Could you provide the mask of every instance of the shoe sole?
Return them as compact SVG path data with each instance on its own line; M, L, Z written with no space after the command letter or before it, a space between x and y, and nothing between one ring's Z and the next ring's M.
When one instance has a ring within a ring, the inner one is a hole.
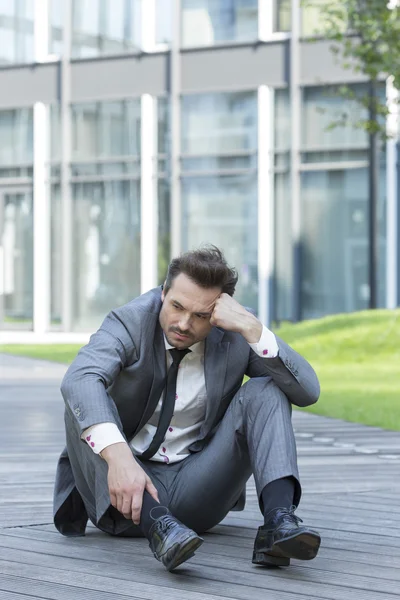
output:
M183 542L177 543L168 550L161 560L168 571L171 571L194 556L195 552L202 544L204 540L197 536L192 536Z
M266 566L289 566L291 558L302 560L312 560L317 556L321 541L320 537L317 533L307 532L288 537L274 544L270 551L266 552L254 552L252 562L255 564Z

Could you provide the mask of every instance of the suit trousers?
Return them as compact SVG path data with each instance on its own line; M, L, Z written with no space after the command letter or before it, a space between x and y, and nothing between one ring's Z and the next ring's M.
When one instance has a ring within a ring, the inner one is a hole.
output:
M294 504L298 505L301 494L298 471L296 448L291 418L291 406L285 395L268 376L250 379L236 394L210 440L201 451L193 453L178 463L166 464L154 461L138 461L150 477L158 491L161 504L167 506L172 514L189 527L198 532L203 532L218 524L237 502L249 478L254 475L258 498L266 485L274 480L290 476L295 477L296 485ZM81 441L76 429L69 424L67 416L66 421L67 447L76 486L91 521L100 529L113 535L141 537L141 530L111 506L107 482L107 463L98 455L94 454L87 444Z

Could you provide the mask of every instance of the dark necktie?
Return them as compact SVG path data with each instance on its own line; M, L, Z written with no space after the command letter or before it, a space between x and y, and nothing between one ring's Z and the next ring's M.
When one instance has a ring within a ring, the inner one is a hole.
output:
M168 428L172 418L174 410L176 397L176 390L177 376L180 363L186 354L191 351L188 349L182 350L174 349L169 350L172 357L173 362L169 369L167 377L166 387L159 420L156 432L150 445L146 451L141 456L142 459L147 460L154 456L163 442Z

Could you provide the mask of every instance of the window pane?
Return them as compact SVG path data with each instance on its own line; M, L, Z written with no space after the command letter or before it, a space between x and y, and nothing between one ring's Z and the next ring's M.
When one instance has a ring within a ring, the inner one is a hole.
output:
M182 220L182 241L184 250L197 247L204 243L212 243L221 248L226 254L228 262L238 270L239 280L235 296L239 302L256 310L258 306L257 239L257 185L254 177L245 176L187 178L183 179L182 190L183 211Z
M303 94L302 142L304 149L312 149L358 147L367 147L368 142L366 131L354 128L351 124L366 118L366 111L355 101L347 100L328 89L320 88L305 88ZM343 115L348 115L348 124L328 130L329 125L341 119ZM360 85L353 88L360 94L366 92L365 86Z
M182 103L182 153L195 154L229 154L229 152L250 151L257 149L257 101L256 96L253 92L245 93L228 93L188 96L184 97Z
M291 0L275 0L276 4L275 5L275 21L274 30L281 32L286 32L291 30Z
M72 155L74 160L81 160L105 157L138 155L140 151L140 100L78 104L72 106Z
M201 46L230 41L239 41L256 40L258 36L258 0L182 0L182 46Z
M55 54L62 55L63 26L64 14L64 9L65 5L64 0L51 0L49 4L49 30L49 52Z
M172 38L172 28L173 8L172 4L173 0L156 0L156 43L161 44L169 44Z
M32 109L25 108L19 109L0 111L0 165L15 165L33 162L33 113Z
M73 317L75 330L93 330L97 328L108 311L129 301L140 294L140 205L139 182L116 182L75 184L73 190L74 212L74 237L73 241L74 255L74 278Z
M3 292L0 298L0 328L13 329L32 329L33 309L33 203L31 190L24 192L6 192L0 195L0 213L1 217L0 226L0 236L3 253Z
M275 267L275 276L274 313L273 318L277 321L288 320L292 319L291 302L292 304L293 274L292 238L291 223L291 213L292 209L291 205L290 172L285 173L280 173L275 175Z
M61 194L60 185L51 185L51 327L61 323L62 313L62 296L63 292L62 281L63 272L62 263L62 239L63 239Z
M315 318L328 314L361 310L368 307L369 293L368 272L368 177L367 169L302 173L302 217L303 227L302 250L302 318ZM384 263L385 247L385 186L384 167L380 175L381 185L379 216L379 251L380 255L379 303L383 305L385 290Z
M158 183L158 284L162 284L165 279L170 258L171 247L170 234L171 223L170 220L170 189L169 180L161 179Z
M33 41L34 23L34 0L0 0L0 64L25 63L34 62L34 45Z
M141 9L141 0L73 0L73 25L72 56L82 58L116 54L135 51L140 45Z

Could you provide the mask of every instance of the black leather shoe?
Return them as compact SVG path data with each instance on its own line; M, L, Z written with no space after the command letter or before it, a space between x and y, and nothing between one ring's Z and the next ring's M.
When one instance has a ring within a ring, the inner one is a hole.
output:
M171 571L187 560L194 556L195 551L200 547L204 540L197 535L194 531L188 528L170 514L157 518L151 528L149 534L150 547L156 559L162 562L168 571Z
M259 527L255 542L252 562L257 565L272 566L289 566L291 558L302 560L311 560L317 555L321 540L320 536L317 532L299 524L302 520L294 514L295 506L290 509L284 508L278 508L270 512L270 518L264 526Z

